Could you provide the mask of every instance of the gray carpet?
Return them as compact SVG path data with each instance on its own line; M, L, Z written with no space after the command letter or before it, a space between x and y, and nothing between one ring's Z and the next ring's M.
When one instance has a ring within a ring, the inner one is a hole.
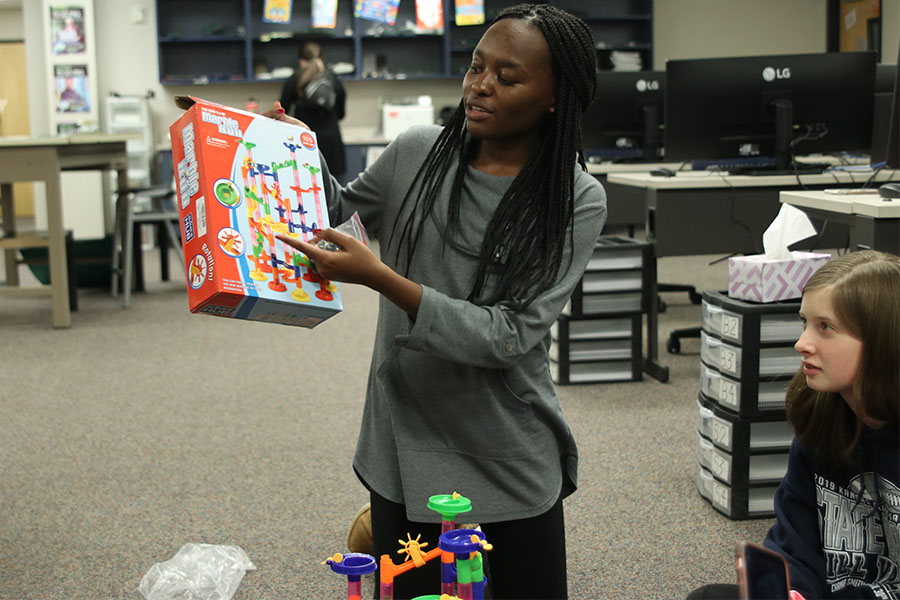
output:
M136 294L129 310L102 290L82 290L71 330L52 329L49 299L0 297L0 482L0 599L139 599L139 580L154 563L167 560L186 542L239 545L258 568L246 575L234 599L346 598L346 581L319 562L344 549L348 521L366 497L351 468L376 314L377 295L361 287L344 286L345 312L312 330L189 314L182 273L176 267L176 282L160 282L156 256L146 256L147 292ZM678 599L702 583L734 580L732 549L738 539L761 540L771 520L732 521L717 512L696 492L696 441L699 341L685 340L680 355L666 355L663 344L671 328L698 324L700 309L683 294L663 294L669 308L660 318L661 361L670 367L670 381L562 386L558 393L580 446L580 489L566 501L570 596L574 599ZM660 258L660 281L693 283L700 289L723 289L727 282L727 262L709 267L712 257ZM364 579L364 597L371 593L373 579Z

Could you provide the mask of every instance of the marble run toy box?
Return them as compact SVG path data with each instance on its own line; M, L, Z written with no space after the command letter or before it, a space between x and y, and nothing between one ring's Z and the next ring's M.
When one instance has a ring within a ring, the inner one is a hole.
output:
M309 240L317 229L329 228L316 137L313 132L249 112L190 97L176 97L176 105L187 111L170 126L190 310L195 313L284 324L311 328L342 310L341 294L335 284L318 276L307 257L275 238L276 233Z

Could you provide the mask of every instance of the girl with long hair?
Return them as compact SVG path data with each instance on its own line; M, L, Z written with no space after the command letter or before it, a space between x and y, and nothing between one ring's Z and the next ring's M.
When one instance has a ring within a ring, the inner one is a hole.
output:
M804 330L795 347L802 359L802 366L789 385L786 398L787 418L795 433L786 474L775 493L775 522L763 543L787 559L791 588L809 600L823 598L900 598L900 256L872 251L858 251L830 260L810 277L804 287L800 312ZM737 585L715 584L696 589L688 598L738 598Z

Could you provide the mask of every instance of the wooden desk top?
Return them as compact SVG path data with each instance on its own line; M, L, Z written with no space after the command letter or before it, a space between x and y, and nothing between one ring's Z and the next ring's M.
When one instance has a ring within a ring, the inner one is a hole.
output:
M93 145L111 143L123 143L137 136L125 134L113 134L94 133L69 136L51 136L45 137L11 136L0 137L0 148L18 147L77 146Z
M55 151L56 162L61 170L102 170L109 169L122 170L127 169L128 163L126 142L135 136L128 134L106 134L98 133L53 137L38 137L14 136L0 137L0 152L4 152L4 160L0 165L0 177L9 178L11 173L17 176L19 167L14 164L17 153Z
M709 171L679 171L675 177L652 176L649 172L625 173L610 173L607 177L608 182L650 189L697 189L771 187L796 187L799 181L806 185L851 184L857 183L861 185L872 176L872 171L830 171L824 174L759 176L737 175L733 176L722 173ZM900 179L900 170L881 170L875 180L879 182L891 181Z
M873 193L867 194L834 194L822 191L780 191L780 202L790 204L795 206L815 209L843 214L858 214L880 219L893 218L900 218L900 199L885 201L878 195L877 190Z

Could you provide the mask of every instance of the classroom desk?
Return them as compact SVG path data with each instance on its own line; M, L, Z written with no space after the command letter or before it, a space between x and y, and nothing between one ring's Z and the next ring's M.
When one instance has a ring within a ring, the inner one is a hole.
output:
M819 218L834 222L843 223L849 227L849 248L853 250L862 249L872 249L900 255L900 199L884 200L879 196L875 186L872 193L839 195L821 191L784 191L780 193L780 202L798 207L808 214L811 218Z
M610 183L619 184L622 196L618 201L639 203L645 207L647 239L655 242L657 256L742 253L757 254L762 252L762 234L775 218L780 207L779 194L783 191L845 187L861 187L872 173L837 171L814 175L736 176L704 171L681 171L674 177L653 176L646 172L632 173L610 173L607 177ZM849 229L846 224L830 222L817 246L823 248L845 246ZM880 182L900 179L900 171L880 171L875 179ZM822 223L813 218L817 231L821 231Z
M123 135L87 134L67 137L30 138L24 137L0 137L0 217L2 221L2 234L0 247L5 253L6 287L0 287L0 295L52 296L52 322L54 327L62 328L71 326L68 283L66 267L65 230L63 221L61 181L60 172L64 170L115 170L118 176L117 183L120 192L128 188L126 142L129 136ZM26 233L16 235L12 182L44 182L47 207L48 230L46 234ZM17 270L16 249L29 247L48 247L50 278L50 284L45 286L20 287ZM104 215L108 225L112 218L112 210L104 204Z
M860 187L872 173L836 171L832 173L794 176L736 176L706 171L681 171L674 177L654 176L645 171L632 173L612 172L607 175L608 183L618 185L612 192L620 196L613 202L632 202L644 208L646 239L654 243L655 257L707 254L729 255L735 253L762 254L762 235L774 219L780 207L779 194L784 190L792 188L809 188ZM830 221L817 247L845 247L848 234L847 225ZM662 369L657 360L657 310L652 310L648 316L647 329L648 362L657 369ZM900 178L900 171L881 171L875 179L880 182ZM651 284L651 298L656 296L658 283L654 280ZM813 218L817 231L821 231L822 223Z

